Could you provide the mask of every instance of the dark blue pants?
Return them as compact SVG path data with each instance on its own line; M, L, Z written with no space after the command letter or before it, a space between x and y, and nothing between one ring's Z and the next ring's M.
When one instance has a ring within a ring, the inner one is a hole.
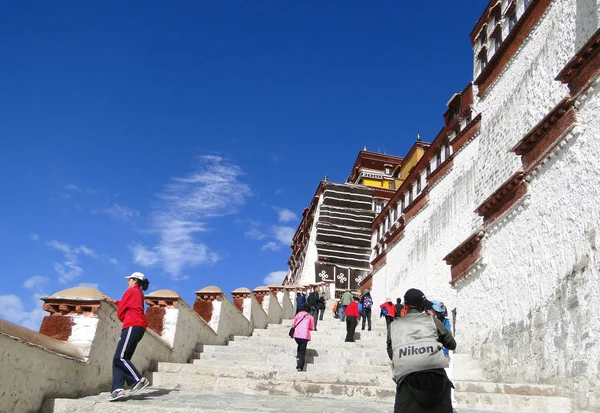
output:
M123 329L113 358L113 382L111 392L118 389L124 389L124 384L126 381L128 385L132 386L139 381L142 377L131 361L133 355L138 343L142 338L145 332L144 327L134 326Z

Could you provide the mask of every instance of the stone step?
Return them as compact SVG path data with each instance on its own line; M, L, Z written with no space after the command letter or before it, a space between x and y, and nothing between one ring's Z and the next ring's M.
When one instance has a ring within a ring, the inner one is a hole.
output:
M266 330L262 333L253 335L249 337L243 336L233 336L232 341L247 339L251 338L258 339L280 337L289 337L287 330ZM357 331L354 336L355 340L376 340L385 341L387 337L387 333L385 331L381 332L377 331ZM312 331L310 336L314 339L316 338L323 339L328 337L338 339L343 341L347 335L345 330L327 332L319 330L320 331Z
M206 346L203 352L199 354L201 359L212 356L221 357L224 361L230 357L241 357L241 363L244 357L263 358L267 359L270 356L284 355L286 354L295 357L297 348L298 347L290 345L289 347L281 346L229 346L225 347L217 346ZM312 348L308 347L306 355L320 359L341 358L347 359L349 362L368 359L376 361L378 360L389 361L386 351L374 349L348 348Z
M261 354L255 353L244 354L236 353L201 353L196 355L197 359L193 361L193 365L202 360L219 360L224 364L229 364L234 363L238 365L242 365L247 362L251 362L255 363L262 362L274 362L279 363L288 360L295 360L296 354L294 350L289 352L265 353ZM355 364L360 365L385 366L389 365L389 359L386 357L356 357L352 358L334 353L330 355L317 355L313 352L307 350L306 361L309 363L317 363L321 364L334 363L345 365Z
M321 384L322 383L352 385L378 386L384 388L388 388L395 389L395 385L391 378L391 374L387 376L379 374L367 372L342 374L329 372L304 372L304 374L295 371L295 360L290 360L287 370L275 370L264 368L257 370L250 368L235 365L227 367L223 366L203 366L191 364L169 363L159 363L157 373L168 373L206 375L210 376L214 379L221 377L238 378L244 378L250 380L294 381L301 380L307 383Z
M297 380L278 380L237 377L229 377L225 375L216 376L194 374L174 373L162 373L158 372L152 374L153 384L160 387L177 387L182 389L218 392L231 392L250 393L259 392L277 395L337 398L343 399L351 397L366 399L385 400L394 400L396 390L392 387L368 386L357 384L325 383L309 381L307 372L296 372Z
M505 393L472 392L456 391L456 399L459 405L464 406L468 406L472 409L477 409L492 408L497 410L522 412L539 413L553 412L554 413L569 413L572 411L570 398L560 397L533 396Z
M481 393L490 393L513 394L527 396L537 396L552 397L557 396L559 392L556 386L550 385L523 383L498 383L486 381L469 381L455 380L454 383L456 390L460 392Z
M107 403L108 393L103 393L78 399L60 399L48 400L46 404L53 407L41 413L138 413L143 411L161 413L279 413L283 411L287 413L325 412L362 413L366 411L376 413L389 413L393 408L393 400L366 400L358 398L323 398L282 396L259 393L250 394L227 392L222 393L206 392L169 388L149 387L139 394L114 403Z
M391 366L389 362L371 362L371 364L348 363L348 360L319 360L315 364L315 359L307 356L306 360L305 369L312 372L330 372L339 374L352 373L361 373L365 371L365 365L369 365L369 372L378 373L384 376L391 376ZM269 361L261 360L246 360L243 364L244 369L267 370L277 370L295 368L295 357L288 357L277 359L270 359ZM195 359L192 364L197 365L228 367L232 365L237 367L241 366L237 362L229 364L225 362L220 358L214 358L210 359Z
M237 341L233 341L229 342L229 346L205 346L203 352L212 351L221 351L227 348L233 348L237 349L254 348L259 347L270 350L275 348L284 349L296 348L298 346L295 341L288 337L286 338L268 338L258 341L253 340ZM310 348L316 349L339 350L355 352L360 351L378 353L386 353L385 343L379 343L379 346L375 343L368 342L364 343L359 340L352 343L347 343L343 341L338 341L326 342L315 339L308 344Z

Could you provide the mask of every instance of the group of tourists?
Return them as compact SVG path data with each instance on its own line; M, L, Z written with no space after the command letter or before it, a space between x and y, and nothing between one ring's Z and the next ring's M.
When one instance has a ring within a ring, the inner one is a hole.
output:
M452 395L453 385L446 372L450 364L450 351L456 349L456 343L452 335L446 307L442 302L430 300L419 289L409 289L404 296L404 303L397 297L395 304L389 296L380 306L380 318L385 318L387 329L387 353L392 362L393 378L397 386L394 413L401 413L453 413ZM333 305L334 317L346 322L346 342L354 342L355 330L362 316L362 330L370 331L373 300L368 290L361 295L354 295L348 289ZM310 332L316 330L317 319L314 310L306 306L299 307L293 320L291 335L297 342L296 371L304 371L307 344L311 339ZM315 288L316 302L321 298ZM315 303L314 297L309 303Z
M404 303L398 298L394 304L388 296L380 307L380 317L385 317L387 328L387 353L392 362L393 378L397 386L394 413L453 413L452 394L453 385L446 372L450 359L449 351L456 349L456 343L451 332L446 308L443 303L429 300L419 289L409 289L404 296ZM135 272L127 277L127 288L121 300L115 300L103 295L105 301L117 305L117 317L123 324L113 361L113 379L109 401L116 401L126 396L124 388L125 384L131 386L130 395L136 394L149 385L149 381L141 375L131 361L137 345L144 335L147 325L144 309L144 291L148 289L149 281L142 273ZM297 309L290 332L297 344L296 371L304 371L307 345L311 338L311 331L316 331L317 321L323 319L326 301L316 286L309 294L297 293ZM362 330L371 330L371 316L373 301L369 290L358 296L347 290L334 305L334 316L347 324L346 342L353 342L358 321L362 316Z

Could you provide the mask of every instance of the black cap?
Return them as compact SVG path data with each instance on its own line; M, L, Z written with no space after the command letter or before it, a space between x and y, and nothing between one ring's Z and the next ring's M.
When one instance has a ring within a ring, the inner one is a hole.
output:
M432 308L433 304L427 299L423 292L417 289L410 289L405 293L404 300L404 304L413 307L422 307L427 309Z

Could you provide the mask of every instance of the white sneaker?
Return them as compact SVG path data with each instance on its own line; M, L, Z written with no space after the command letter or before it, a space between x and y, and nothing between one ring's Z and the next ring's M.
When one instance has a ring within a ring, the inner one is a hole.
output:
M124 390L122 389L117 389L113 391L108 399L108 401L115 401L126 396Z
M130 392L130 395L133 395L139 392L145 388L149 385L149 381L146 378L142 377L142 378L139 382L134 385Z

